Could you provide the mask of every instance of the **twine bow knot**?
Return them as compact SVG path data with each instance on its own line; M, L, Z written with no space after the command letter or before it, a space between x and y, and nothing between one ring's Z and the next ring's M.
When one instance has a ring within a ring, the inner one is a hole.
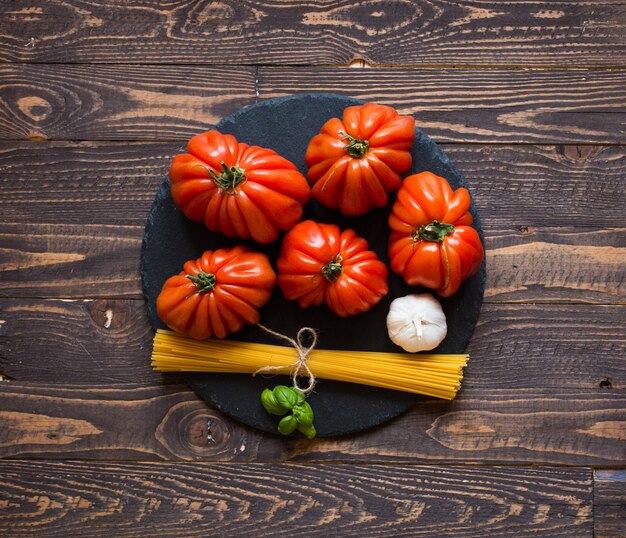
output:
M308 395L313 389L316 383L316 379L308 365L309 355L314 348L317 342L317 334L316 330L310 327L303 327L299 329L294 339L270 329L259 323L256 325L266 332L289 343L294 347L298 354L297 360L291 364L284 366L265 366L258 369L252 374L254 376L259 373L275 372L281 370L290 369L292 379L293 387ZM308 377L308 383L306 387L299 386L298 381L298 377ZM304 343L304 339L308 336L312 342L307 347Z

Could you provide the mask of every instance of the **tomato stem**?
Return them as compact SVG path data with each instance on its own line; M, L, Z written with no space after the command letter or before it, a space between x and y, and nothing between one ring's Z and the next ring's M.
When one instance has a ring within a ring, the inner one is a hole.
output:
M196 286L199 293L204 293L212 290L216 284L216 279L215 275L210 273L201 272L196 275L186 275L186 277L192 281Z
M412 237L415 242L421 240L436 242L443 242L446 236L454 232L454 227L452 224L442 223L436 220L425 226L420 226L412 233Z
M369 150L369 142L366 140L361 140L351 136L341 130L339 133L344 139L348 140L348 144L342 149L346 149L349 155L355 158L359 158L364 156Z
M342 258L340 254L336 257L332 257L329 263L322 268L322 273L327 280L332 283L342 274L343 270L342 263Z
M237 186L245 179L245 171L242 169L236 166L229 167L224 161L221 164L223 170L221 174L216 174L213 170L209 169L209 174L211 178L218 187L230 194L235 194Z

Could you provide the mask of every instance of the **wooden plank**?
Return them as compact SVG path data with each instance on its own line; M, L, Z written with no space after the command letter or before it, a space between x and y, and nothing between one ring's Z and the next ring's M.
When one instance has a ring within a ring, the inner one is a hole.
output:
M155 194L168 172L171 157L185 151L185 142L135 143L109 142L0 142L0 209L6 222L31 222L36 220L48 223L73 224L143 224ZM626 190L623 179L626 174L626 146L576 146L464 145L443 145L445 151L468 182L487 229L508 226L512 229L523 227L594 226L621 227L626 209Z
M396 106L403 113L415 115L419 125L438 141L456 142L577 143L623 143L626 108L626 70L564 70L282 68L258 67L258 73L247 67L228 68L189 66L63 65L0 65L0 76L5 80L0 95L6 104L0 112L0 139L42 138L51 139L123 140L184 140L231 112L255 101L294 93L323 92L339 93Z
M482 389L596 389L608 384L615 388L626 388L626 365L621 359L626 353L626 334L623 327L624 306L563 305L485 304L468 350L473 360L465 372L464 387L471 394ZM162 375L151 370L149 363L153 334L148 322L143 301L115 300L63 300L3 299L0 305L0 372L20 382L64 384L81 383L123 383L149 385L162 382ZM177 376L169 376L167 380L177 380ZM545 365L549 356L549 370Z
M0 458L101 459L150 460L275 461L392 462L593 465L622 465L625 457L624 433L626 426L626 389L510 389L464 388L453 402L425 398L404 415L374 429L347 437L307 440L303 438L288 439L258 432L227 418L198 399L186 386L169 384L146 386L115 384L103 378L102 383L52 385L15 382L0 382Z
M15 380L30 382L70 384L75 383L101 383L160 384L163 380L162 374L152 371L148 363L152 346L153 331L148 322L144 301L128 300L69 300L3 299L0 303L0 372Z
M488 229L496 222L503 227L507 224L517 229L559 226L612 226L616 224L615 216L626 214L626 190L623 179L626 174L626 147L567 145L550 146L472 145L444 145L442 148L466 179L476 204L484 218L484 226Z
M138 272L143 225L61 224L47 224L34 221L27 224L0 224L0 251L2 255L0 283L0 297L121 298L142 298L140 277ZM512 301L618 304L624 301L624 228L526 228L512 230L507 225L505 229L490 231L486 237L488 275L485 296L489 302Z
M624 286L626 237L624 228L599 229L595 228L549 228L520 226L517 230L490 234L486 237L487 279L485 297L487 301L494 302L512 301L519 302L582 302L608 304L624 304L626 299Z
M430 0L383 2L326 0L274 2L251 0L235 3L170 3L135 1L105 5L71 0L36 3L29 0L14 0L0 5L0 61L114 63L315 64L348 64L354 57L364 58L375 64L394 65L528 65L621 66L626 52L624 34L626 13L622 2L598 1L557 1L545 5L530 1L503 2Z
M417 125L438 141L452 142L579 143L623 143L626 130L626 71L500 70L443 69L439 70L407 69L282 68L260 67L258 74L258 90L260 98L264 99L297 93L322 92L337 93L393 106L402 113L415 115Z
M125 66L17 65L0 65L0 77L3 81L0 96L5 104L0 112L0 138L16 139L105 139L134 140L155 139L164 140L187 139L193 134L206 129L223 117L255 101L255 76L253 68L240 67L226 71L219 67L169 66Z
M440 468L409 466L245 464L231 465L199 463L142 463L36 462L0 462L0 478L4 485L3 500L12 512L0 520L0 528L15 537L36 534L50 536L198 536L283 536L294 533L312 537L327 533L344 536L419 536L516 537L522 532L524 536L549 537L590 536L593 530L591 474L589 469L479 467L448 467Z
M143 226L72 224L63 225L32 222L28 224L0 224L0 251L2 255L0 285L0 296L29 297L51 296L56 297L142 297L139 273L139 262Z
M0 142L0 209L6 222L32 222L34 214L38 215L38 220L48 223L88 225L97 224L144 225L153 200L162 182L166 179L173 156L186 151L186 142L129 143L125 142L5 142ZM626 148L622 159L626 169Z
M626 527L626 470L594 470L594 538L623 538Z

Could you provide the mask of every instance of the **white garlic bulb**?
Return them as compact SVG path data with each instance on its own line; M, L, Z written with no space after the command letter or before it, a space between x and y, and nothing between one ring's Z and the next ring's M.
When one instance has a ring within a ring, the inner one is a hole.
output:
M414 352L433 349L441 343L447 334L447 327L445 315L438 301L431 294L413 294L398 298L391 303L386 322L390 339L397 345L409 352Z

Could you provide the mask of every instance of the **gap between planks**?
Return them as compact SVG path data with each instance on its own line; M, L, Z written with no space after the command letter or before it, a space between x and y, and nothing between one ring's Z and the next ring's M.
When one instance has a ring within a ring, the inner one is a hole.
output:
M149 460L122 458L82 458L76 457L57 459L46 457L28 456L23 454L14 456L3 456L0 461L28 462L35 461L45 463L70 463L109 464L123 463L143 465L176 464L215 464L234 467L241 466L251 466L290 465L295 467L332 466L353 466L358 465L372 467L407 466L405 467L453 468L464 467L468 468L547 469L582 469L591 471L598 470L626 470L626 465L583 465L572 463L549 463L481 462L444 462L410 461L402 459L386 461L374 461L357 459L346 461L337 461L308 459L304 461L279 459L258 461L231 461L222 459L200 458L191 460L185 459L162 458ZM278 437L271 434L263 434L272 437Z
M38 300L51 301L74 302L111 301L145 301L145 297L133 296L99 296L86 298L78 296L74 297L38 296L27 296L9 295L7 296L0 296L0 302L8 300ZM597 307L622 307L626 306L626 302L610 303L592 303L584 301L553 301L549 302L539 301L499 301L483 300L482 304L487 305L504 305L517 306L521 305L542 306L574 306L578 305L583 306L587 305Z
M279 63L225 63L155 62L130 63L126 62L78 62L74 61L64 62L52 61L48 62L38 61L0 61L0 65L15 66L45 66L49 65L104 66L135 67L139 66L156 67L182 67L231 68L235 67L278 68L308 68L312 69L325 68L380 69L392 69L413 70L426 69L439 70L443 69L464 70L500 70L505 71L518 70L547 71L554 70L577 71L626 71L626 65L603 66L583 65L572 66L559 64L527 65L521 64L504 66L500 65L448 64L410 65L403 64L365 63L365 65L352 65L358 58L347 64L341 64Z
M186 144L187 140L183 139L164 139L160 140L136 139L92 139L70 138L55 138L51 139L43 138L28 138L20 139L0 137L0 142L11 143L36 143L61 145L64 144L77 144L92 143L96 145L115 144L122 146L126 144L138 145L151 144ZM579 146L590 147L626 147L626 141L623 143L599 142L568 142L556 141L504 142L458 141L440 141L433 139L438 146L464 146L487 147L508 146L517 147L550 146L575 147ZM257 102L272 99L268 98L259 100L244 107L251 106Z

